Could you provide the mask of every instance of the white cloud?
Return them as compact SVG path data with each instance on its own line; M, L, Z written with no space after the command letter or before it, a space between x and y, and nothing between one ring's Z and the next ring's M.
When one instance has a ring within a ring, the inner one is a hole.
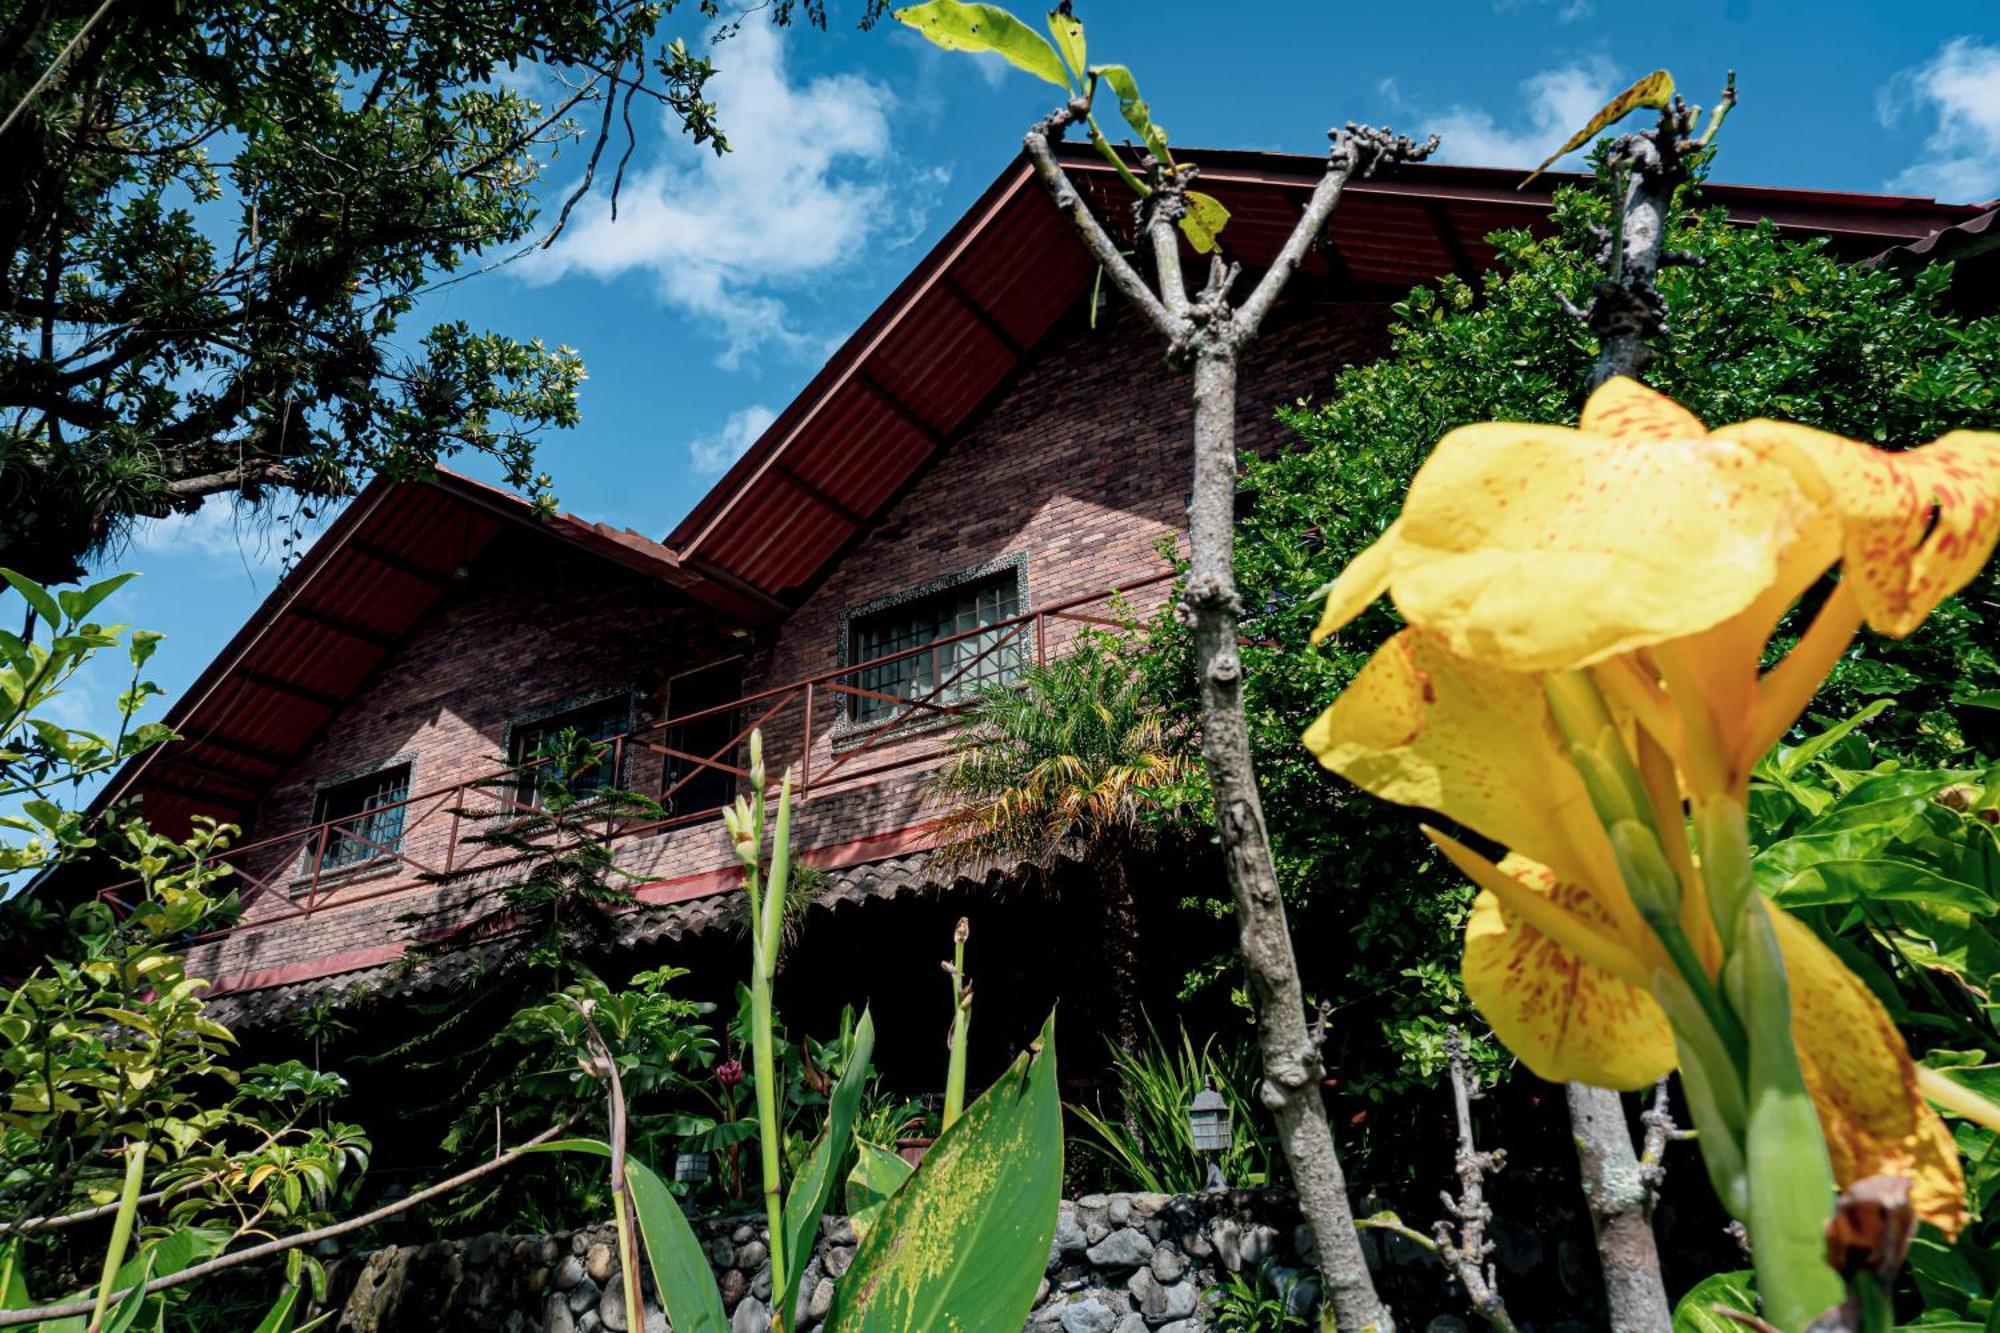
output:
M760 403L731 412L720 431L692 439L688 447L693 470L700 475L711 476L720 474L739 458L774 421L776 412Z
M1601 56L1540 72L1520 82L1517 106L1503 118L1486 109L1458 104L1427 113L1421 106L1410 118L1413 128L1442 136L1438 160L1474 165L1528 168L1541 161L1591 118L1619 88L1616 66Z
M1594 0L1494 0L1494 12L1504 14L1533 9L1554 9L1557 23L1568 24L1584 20L1594 16L1595 12Z
M720 156L688 142L671 120L656 131L664 142L659 158L626 177L613 222L606 175L617 145L607 150L598 186L578 208L558 245L523 268L532 279L546 281L577 271L608 281L638 272L650 275L664 304L700 320L722 340L721 365L732 369L749 353L772 344L806 356L823 351L826 335L800 328L786 298L876 248L909 240L919 229L943 175L912 171L894 155L889 126L894 97L885 85L850 73L795 80L787 68L785 38L768 25L752 23L715 49L717 72L707 87L732 150Z
M294 535L288 499L280 509L240 505L226 496L211 497L192 513L180 513L161 519L140 519L130 534L131 547L150 556L182 557L201 561L204 569L221 576L240 571L259 581L276 573L287 554L300 555L324 530L339 507L338 502L320 502L317 516L301 522ZM285 545L287 535L295 538L290 548Z
M1888 189L1936 195L1953 199L1984 201L2000 194L2000 46L1987 45L1967 36L1949 39L1927 63L1900 71L1878 95L1878 114L1885 127L1896 128L1910 118L1935 121L1919 160L1887 181Z

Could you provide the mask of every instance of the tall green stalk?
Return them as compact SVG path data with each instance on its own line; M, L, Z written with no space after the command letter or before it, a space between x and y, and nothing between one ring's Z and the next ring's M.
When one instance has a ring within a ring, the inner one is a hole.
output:
M772 993L783 923L783 910L789 872L790 772L782 778L774 835L774 853L768 886L763 884L760 864L766 820L765 781L761 732L753 732L750 739L749 800L739 797L734 810L724 812L739 860L744 865L751 923L753 963L751 981L753 1074L770 1253L773 1276L786 1273L782 1183L782 1133L779 1118ZM781 1295L774 1284L774 1301Z
M143 1179L146 1144L141 1140L129 1144L126 1150L126 1167L119 1207L115 1215L110 1241L105 1253L101 1276L87 1333L97 1333L103 1326L115 1288L118 1271L123 1266L133 1231Z
M950 1039L948 1068L941 1128L948 1129L958 1119L964 1107L967 1065L967 1050L972 992L965 973L965 947L969 934L969 920L961 917L954 932L954 956L949 968L953 997L953 1022Z

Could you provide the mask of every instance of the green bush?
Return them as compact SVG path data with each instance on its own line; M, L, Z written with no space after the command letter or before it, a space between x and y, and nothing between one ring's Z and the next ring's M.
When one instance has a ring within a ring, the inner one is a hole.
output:
M1246 466L1237 536L1237 573L1248 614L1244 655L1256 759L1307 987L1335 1010L1327 1054L1346 1094L1380 1102L1441 1070L1445 1028L1468 1012L1457 974L1461 924L1473 893L1416 835L1414 815L1390 811L1321 771L1298 737L1391 630L1393 612L1380 606L1318 650L1307 645L1325 583L1387 525L1434 441L1455 426L1491 419L1575 423L1594 344L1557 299L1583 300L1598 277L1596 226L1607 218L1600 196L1572 189L1557 194L1550 235L1497 234L1498 263L1477 287L1451 277L1396 304L1388 355L1340 373L1330 397L1282 412L1300 446ZM1713 424L1762 415L1786 417L1885 446L1914 446L1952 429L2000 420L2000 318L1966 320L1951 311L1947 266L1906 275L1839 262L1823 241L1784 241L1770 225L1731 226L1719 210L1700 211L1690 191L1676 217L1670 244L1699 259L1662 276L1674 330L1647 379ZM1837 716L1892 693L1902 705L1880 736L1922 763L2000 753L1999 573L1992 567L1903 643L1865 637L1840 665L1818 702ZM1186 631L1166 617L1153 624L1150 672L1194 709ZM1190 977L1190 991L1223 985L1236 975L1232 959L1221 956ZM1489 1047L1477 1057L1489 1077L1504 1057ZM1198 907L1221 916L1233 910L1220 893Z

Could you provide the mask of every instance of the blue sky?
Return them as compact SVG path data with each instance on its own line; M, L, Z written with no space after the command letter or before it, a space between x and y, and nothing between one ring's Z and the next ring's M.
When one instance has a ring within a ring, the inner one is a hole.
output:
M997 62L940 53L890 22L873 31L771 33L755 16L714 52L720 120L737 150L719 159L652 125L612 224L600 196L585 204L552 252L439 292L407 332L443 318L580 348L589 369L579 428L547 438L543 457L566 509L661 536L1010 159L1025 125L1051 107L1054 90ZM1655 66L1671 68L1690 100L1707 101L1735 66L1743 100L1728 125L1717 177L1733 181L1986 199L2000 195L2000 7L1991 0L1929 0L1916 6L1869 1L1687 0L1667 7L1612 0L1405 0L1389 4L1097 0L1080 4L1093 60L1127 63L1177 144L1322 152L1326 127L1354 118L1444 136L1444 160L1515 166L1540 159L1614 90ZM103 567L145 572L111 604L117 618L167 632L153 673L173 698L273 586L281 553L267 523L214 500L197 515L151 525ZM120 680L93 674L63 708L72 724L101 723ZM551 171L551 193L572 182L576 154Z

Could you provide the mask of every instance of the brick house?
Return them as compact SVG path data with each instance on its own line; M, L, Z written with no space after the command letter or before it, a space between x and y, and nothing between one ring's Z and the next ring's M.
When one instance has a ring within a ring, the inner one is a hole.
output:
M824 877L831 942L805 950L801 986L840 986L857 999L883 975L854 979L859 948L876 949L864 972L907 972L932 990L947 924L908 944L883 945L886 910L926 910L924 775L948 742L954 700L969 682L1002 680L1123 602L1145 613L1171 588L1161 544L1182 541L1189 468L1187 391L1148 331L1113 306L1094 310L1093 268L1021 160L1014 161L685 520L660 540L566 515L542 521L518 498L451 474L364 489L169 714L180 739L132 763L106 797L140 795L154 822L174 830L198 813L242 825L232 859L245 901L241 924L191 945L192 965L251 1027L320 997L450 986L495 945L489 928L423 969L397 966L414 940L442 940L477 919L510 872L472 838L466 807L529 797L492 781L563 726L607 739L616 783L662 796L671 818L605 829L642 902L623 929L634 958L681 957L732 906L738 878L713 809L736 789L748 727L763 727L772 768L799 767L796 845ZM1356 185L1242 370L1242 444L1262 452L1283 446L1273 408L1324 391L1339 368L1382 350L1390 301L1448 271L1473 279L1492 259L1487 233L1544 219L1550 182L1520 193L1516 173L1425 164ZM1977 210L1888 197L1714 186L1710 199L1861 258L1978 226ZM1250 269L1275 249L1321 170L1315 159L1229 151L1203 155L1203 185L1233 212L1227 242ZM1078 957L1073 908L1024 897L1016 910L993 898L992 957L1026 1012L1063 993ZM1072 150L1070 165L1108 220L1130 215L1102 163Z

